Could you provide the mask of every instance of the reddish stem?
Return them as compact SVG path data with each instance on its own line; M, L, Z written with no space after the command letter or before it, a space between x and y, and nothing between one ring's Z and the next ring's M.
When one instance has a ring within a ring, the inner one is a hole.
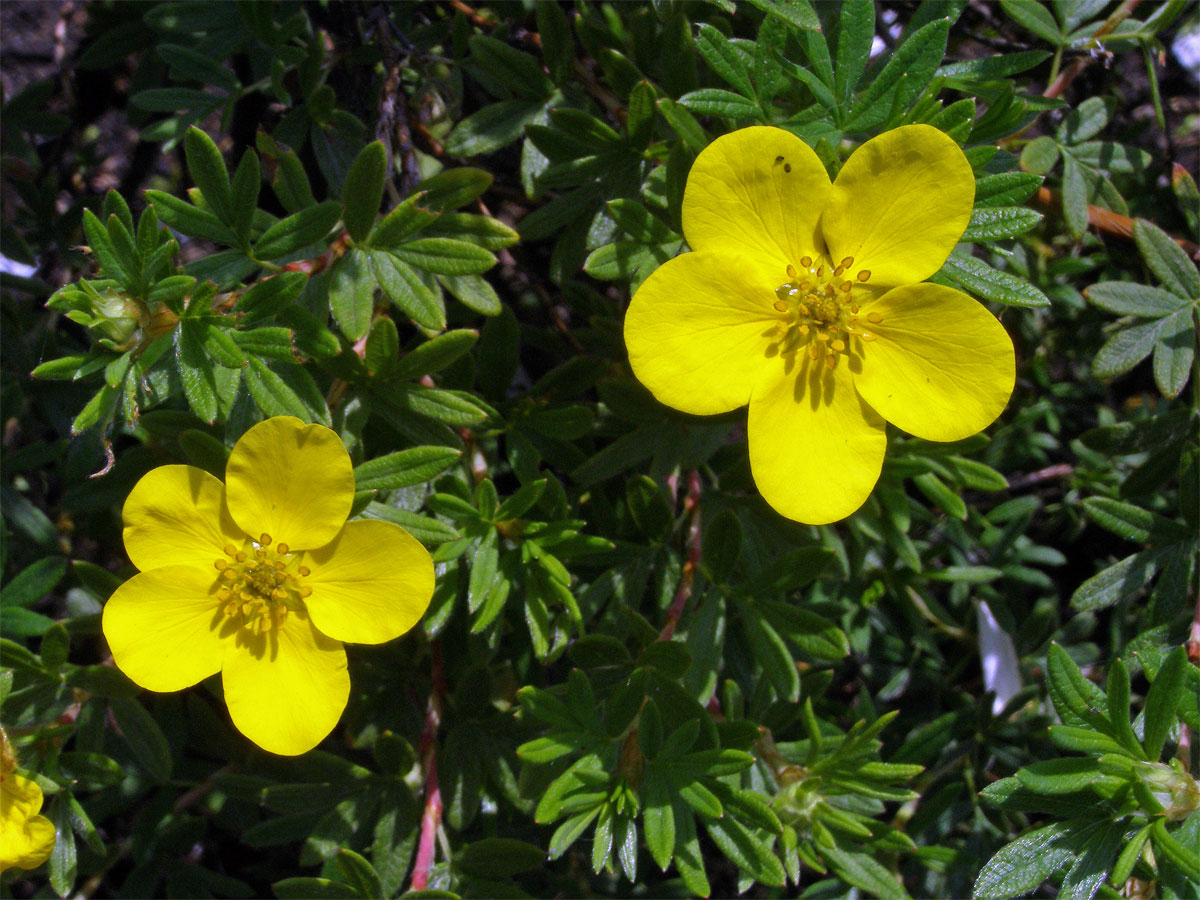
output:
M442 709L442 698L446 690L440 641L435 639L430 642L431 662L431 688L424 728L420 740L419 749L425 776L425 803L417 852L411 883L411 890L423 890L428 886L429 874L434 862L436 836L440 825L443 808L437 774L436 757L436 740Z
M659 642L671 639L693 590L696 569L701 561L701 529L700 506L701 483L698 471L690 468L687 474L688 491L683 502L684 511L691 514L687 534L687 556L683 566L679 583L672 603L667 613L666 622L658 638Z

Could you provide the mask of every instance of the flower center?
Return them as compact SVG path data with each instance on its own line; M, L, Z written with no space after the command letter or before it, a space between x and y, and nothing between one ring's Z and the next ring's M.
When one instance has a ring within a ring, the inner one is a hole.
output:
M782 315L775 327L781 339L780 354L786 354L807 345L807 353L813 361L823 360L827 368L834 369L839 355L850 352L851 337L870 343L877 337L865 328L859 316L860 308L854 297L854 287L870 280L871 272L860 268L855 273L853 257L845 257L837 266L806 256L799 259L800 269L790 264L786 270L789 281L777 288L773 308ZM869 313L864 317L868 323L877 324L883 319L876 313Z
M245 549L238 550L232 543L224 546L225 557L214 561L221 587L216 591L221 610L235 627L247 630L251 634L263 634L270 630L281 628L287 617L289 609L303 609L303 599L312 594L312 588L302 583L310 573L309 567L296 564L287 544L280 542L272 548L270 535L263 533L258 542L250 542Z

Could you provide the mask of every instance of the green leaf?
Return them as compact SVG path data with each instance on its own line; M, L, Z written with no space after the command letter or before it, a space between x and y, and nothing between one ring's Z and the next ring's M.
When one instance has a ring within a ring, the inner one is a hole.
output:
M329 300L334 319L343 333L354 342L366 336L370 328L374 305L374 293L377 282L382 282L371 263L375 260L368 257L368 252L353 246L335 265L329 284Z
M1066 39L1050 13L1038 0L1001 0L1001 7L1005 14L1015 22L1054 46L1066 46Z
M1156 761L1160 758L1165 741L1177 717L1177 710L1184 691L1184 673L1188 664L1184 647L1176 647L1164 660L1157 673L1146 696L1143 746L1148 759Z
M726 509L718 513L704 531L702 557L707 575L717 584L722 584L729 579L740 556L743 537L743 530L740 519L734 511Z
M272 187L281 203L288 212L293 214L316 205L316 201L302 163L293 150L287 150L280 154L276 160L277 166L272 183Z
M1155 344L1153 362L1153 370L1156 384L1165 397L1175 398L1182 392L1189 379L1195 354L1196 327L1194 323L1195 313L1189 308L1179 310L1164 320L1163 328Z
M82 223L91 251L96 257L104 274L127 286L132 286L134 274L124 263L114 244L108 231L91 210L84 208Z
M194 320L184 320L175 330L176 362L188 403L199 418L210 424L215 420L218 412L217 390L212 367L204 350L202 326Z
M409 236L423 229L431 223L439 219L439 214L431 211L421 205L425 199L425 192L417 192L400 203L375 225L368 238L369 246L385 249L389 249L399 244Z
M1124 328L1109 338L1097 353L1091 366L1093 375L1104 378L1115 377L1126 373L1148 356L1152 352L1169 319L1161 318Z
M252 357L243 373L244 382L251 396L261 411L268 416L281 415L295 416L303 421L321 421L328 416L327 412L322 416L300 397L296 391L276 372L269 368L263 360Z
M839 846L820 846L821 857L842 880L882 900L905 900L907 894L893 874L873 857L865 853L845 850Z
M963 521L967 519L967 511L965 503L959 495L953 491L935 474L931 472L926 472L916 476L912 480L914 485L933 503L948 515Z
M1075 663L1060 645L1052 642L1048 651L1047 683L1056 711L1067 725L1089 725L1106 733L1110 730L1103 711L1108 706L1104 695L1096 686L1084 677Z
M741 869L761 884L772 887L782 887L786 881L782 864L772 850L735 817L726 816L721 819L706 823L706 829L721 851Z
M238 299L236 310L242 314L242 321L243 326L272 317L298 300L308 282L308 276L301 272L283 272L260 280L251 285Z
M842 5L839 23L836 51L835 88L837 99L843 101L850 98L858 84L868 62L875 29L875 12L873 0L850 0Z
M49 880L52 888L62 897L67 897L73 894L77 873L77 851L74 831L71 826L69 805L63 795L54 799L48 812L56 833L56 840L48 862Z
M453 156L470 157L491 153L516 141L524 134L526 125L535 120L545 107L543 100L512 99L490 104L461 120L448 135L444 145L445 152Z
M1162 549L1134 554L1105 569L1083 582L1070 598L1071 607L1081 611L1102 609L1113 605L1123 598L1139 591L1147 585L1160 566Z
M343 223L352 240L356 242L364 241L370 233L379 210L384 188L387 162L385 148L380 140L368 144L359 152L351 166L342 185Z
M327 201L312 207L301 210L271 225L263 234L253 248L255 259L273 260L293 253L326 237L341 215L341 206L333 201Z
M799 699L800 679L795 663L783 640L773 626L762 617L754 606L746 602L743 607L742 625L755 660L761 666L767 679L774 688L781 700L794 703Z
M821 32L820 21L810 2L806 0L748 0L751 5L773 16L802 31Z
M155 782L164 783L170 778L173 767L171 752L166 738L155 720L143 706L135 700L127 698L112 698L109 702L112 715L121 734L138 762Z
M431 272L448 275L465 275L478 274L487 270L496 263L496 259L489 251L468 242L447 238L423 238L397 245L391 252L402 261Z
M647 845L656 864L664 871L670 864L673 858L676 838L674 811L666 782L657 777L649 776L644 784L642 819Z
M394 377L404 380L408 380L435 373L449 366L474 346L478 338L478 333L472 330L458 329L447 332L421 344L404 355L395 369Z
M1094 136L1107 125L1109 118L1108 107L1100 97L1093 96L1086 99L1075 109L1069 112L1056 131L1055 138L1060 143L1076 144L1085 141Z
M1200 855L1195 850L1194 845L1190 848L1186 847L1167 831L1164 818L1158 816L1152 823L1152 840L1155 851L1179 868L1187 879L1196 884L1200 884Z
M502 308L502 304L492 285L479 275L464 275L460 276L438 275L438 281L457 299L467 307L483 315L492 316L498 315Z
M248 241L252 222L258 206L258 199L261 186L261 169L257 154L251 149L247 149L243 154L234 176L231 192L231 219L230 224L234 231L244 242Z
M1146 842L1150 836L1153 825L1149 824L1142 828L1125 844L1112 867L1109 878L1110 883L1118 888L1124 885L1131 874L1134 866L1141 855Z
M426 209L438 213L461 207L486 191L492 185L492 175L484 170L465 167L444 170L420 183L417 188L423 195L423 204Z
M547 98L554 88L534 57L510 47L500 40L480 35L473 35L469 41L471 53L470 62L481 69L506 90L511 90L519 96L534 100Z
M1114 860L1124 843L1125 822L1110 821L1088 839L1064 879L1058 894L1058 900L1091 900L1105 879Z
M1153 157L1144 151L1107 141L1091 141L1072 147L1071 152L1080 163L1099 169L1114 173L1129 174L1144 174L1153 161Z
M1031 50L1007 54L989 56L949 63L938 69L937 76L949 79L958 79L972 81L990 81L1009 77L1034 67L1050 57L1051 53L1044 50Z
M571 26L563 9L554 3L535 5L534 9L544 61L553 81L558 84L562 83L570 73L574 55Z
M755 118L758 114L757 104L737 94L718 88L706 88L692 91L679 98L678 104L698 114L716 116L731 119L742 119Z
M485 420L488 416L485 411L459 394L418 385L394 384L389 386L386 395L374 393L372 397L396 410L431 418L453 426L464 426L476 424Z
M1084 179L1082 169L1070 153L1064 151L1063 156L1064 165L1062 199L1062 209L1068 232L1078 240L1087 228L1089 220L1088 203L1088 186Z
M1006 304L1027 307L1042 307L1051 305L1049 299L1037 288L1023 279L995 269L980 260L956 252L951 254L942 267L940 274L970 292L989 300Z
M989 241L1015 237L1036 227L1042 221L1042 215L1036 211L1021 207L987 207L974 209L969 224L961 239L963 241Z
M1186 526L1129 503L1105 497L1090 497L1083 500L1084 510L1093 521L1122 538L1141 544L1148 543L1159 544L1188 539L1190 533Z
M1072 794L1089 788L1095 784L1113 783L1118 786L1121 781L1103 771L1097 759L1069 757L1039 761L1018 770L1015 777L1024 786L1040 794L1057 795Z
M854 106L844 126L845 131L854 132L867 130L883 122L893 108L906 109L926 88L944 57L950 24L950 19L936 19L910 34L891 56L887 63Z
M364 251L375 281L383 292L397 307L419 325L425 328L440 330L446 326L445 311L440 299L408 264L390 252L370 249Z
M1164 232L1152 223L1142 219L1136 219L1133 226L1134 239L1145 262L1164 287L1180 296L1193 300L1200 298L1200 273L1185 251Z
M1109 719L1113 727L1113 733L1127 752L1137 756L1142 756L1142 748L1135 735L1129 717L1130 683L1129 673L1122 661L1118 658L1110 668L1107 686L1107 700Z
M679 104L667 97L662 97L656 101L657 109L674 131L682 140L684 145L694 153L699 153L708 144L708 139L702 128L693 116Z
M463 845L456 853L454 859L455 866L468 874L483 878L505 878L544 867L546 852L539 846L522 841L505 838L487 838Z
M458 460L462 452L452 448L428 446L399 451L362 463L354 469L356 489L360 491L373 490L391 490L427 482Z
M1115 314L1157 318L1165 316L1187 307L1186 299L1178 295L1155 287L1129 282L1100 282L1084 289L1083 294L1088 301L1099 307Z
M192 125L185 134L184 145L189 173L208 204L219 219L229 225L234 226L233 197L227 168L219 149L208 135Z
M695 46L714 71L744 97L754 97L754 90L741 52L732 45L727 37L711 25L701 23L694 38Z
M67 560L60 556L52 556L38 560L27 567L5 585L0 593L0 604L12 606L28 607L45 597L57 586L66 572Z
M341 847L333 858L334 865L344 881L352 886L360 897L371 898L382 896L382 888L379 876L372 865L357 852Z
M976 207L1001 207L1023 203L1036 192L1042 181L1039 176L1022 172L1007 172L983 177L976 181L976 192L975 201Z
M1074 856L1073 849L1064 845L1064 836L1072 824L1079 825L1078 819L1071 822L1057 822L1023 835L1001 849L984 865L974 885L973 896L983 900L1008 900L1031 892Z
M162 222L171 228L186 235L205 239L228 246L236 245L237 239L232 229L210 211L201 209L182 199L156 190L146 190L145 196L153 205Z
M357 890L344 882L326 878L312 877L290 877L273 882L271 886L274 896L280 900L360 900L361 896Z
M1060 151L1058 144L1050 136L1040 136L1029 142L1022 150L1020 157L1020 164L1025 171L1034 175L1043 175L1050 171L1058 162Z

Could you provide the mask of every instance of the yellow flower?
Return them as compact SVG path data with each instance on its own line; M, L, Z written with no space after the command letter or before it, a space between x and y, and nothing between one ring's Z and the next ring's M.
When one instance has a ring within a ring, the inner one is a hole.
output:
M200 469L182 465L163 466L147 473L133 489L123 509L125 548L140 572L116 590L104 608L103 629L117 666L137 684L154 691L177 691L220 671L233 724L247 737L270 752L292 755L308 751L333 729L346 704L350 688L343 642L382 643L400 635L416 624L431 599L434 582L431 558L419 542L398 526L377 520L347 521L356 488L350 459L339 437L331 429L277 416L254 426L235 445L228 460L225 484Z
M911 124L866 142L849 158L832 185L815 152L796 136L774 127L752 126L718 138L699 155L687 179L682 214L684 233L693 251L666 262L641 285L629 307L624 332L633 371L661 402L690 414L719 414L749 403L748 436L752 474L764 497L781 515L819 525L844 518L862 506L878 479L886 445L885 420L924 440L957 441L988 426L1006 406L1015 378L1014 347L1003 327L981 304L955 289L922 282L940 268L969 222L974 200L974 175L963 153L950 138L931 126Z
M56 830L50 820L39 814L43 801L43 794L37 783L16 773L15 768L17 763L5 734L0 728L0 825L0 872L14 867L28 870L37 868L51 856L56 840Z

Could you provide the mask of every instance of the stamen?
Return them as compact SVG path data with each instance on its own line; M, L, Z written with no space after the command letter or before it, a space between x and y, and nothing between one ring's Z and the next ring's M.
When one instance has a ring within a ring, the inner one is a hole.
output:
M845 267L839 264L833 271L833 275L839 277L844 273Z
M312 573L308 566L300 565L297 570L299 575L306 577Z
M869 312L867 315L867 320L874 324L878 324L882 322L882 315L876 312Z
M798 273L793 265L789 264L786 268L786 272L789 278L794 281L798 278ZM803 261L805 258L801 260L802 264L809 265Z
M819 357L821 351L817 345L814 344L809 346L808 350L808 354L813 361L816 361Z
M849 280L845 280L847 281L842 282L838 289L843 292L850 292L853 287L853 283Z
M847 256L842 260L840 264L842 268L849 269L853 264L854 261L852 256Z
M226 543L224 546L223 551L227 556L231 556L235 555L236 551L236 547L231 543Z
M270 535L264 532L260 536L259 544L263 546L269 546L272 542Z
M840 339L835 339L830 345L833 350L839 353L846 351L846 342Z
M836 365L837 358L834 354L830 354L825 357L824 361L826 366L829 370L833 370Z
M277 552L282 555L286 555L289 551L289 545L281 541L277 546Z
M868 281L871 276L871 271L864 269L858 272L856 276L859 282L864 282Z
M801 265L807 268L811 266L813 262L812 258L808 256L803 256L800 260Z
M219 572L227 568L228 564L224 559L218 559L214 561L214 566Z
M859 336L864 342L870 342L876 340L877 336L868 332L863 331Z
M773 305L774 309L779 312L786 312L788 309L788 304L783 300L777 300Z

